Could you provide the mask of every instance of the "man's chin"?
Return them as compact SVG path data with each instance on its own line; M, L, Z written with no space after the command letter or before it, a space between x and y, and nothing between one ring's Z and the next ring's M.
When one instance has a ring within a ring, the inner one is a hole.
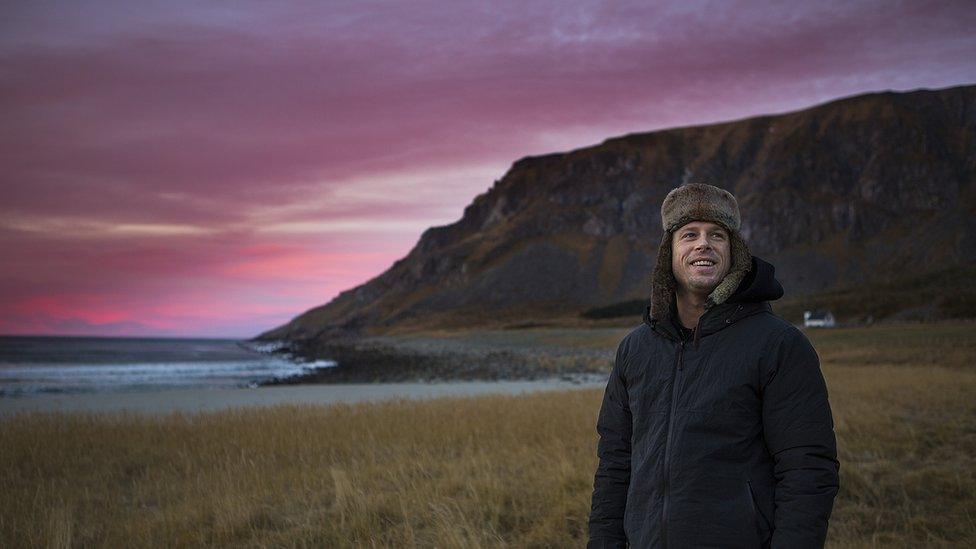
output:
M698 294L707 295L711 293L718 285L720 281L710 279L702 280L689 280L689 289L693 292Z

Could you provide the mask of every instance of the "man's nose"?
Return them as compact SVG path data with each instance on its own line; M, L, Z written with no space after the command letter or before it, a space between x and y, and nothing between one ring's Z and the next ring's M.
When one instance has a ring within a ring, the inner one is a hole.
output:
M703 249L710 248L711 246L707 236L703 235L698 237L695 243L695 249Z

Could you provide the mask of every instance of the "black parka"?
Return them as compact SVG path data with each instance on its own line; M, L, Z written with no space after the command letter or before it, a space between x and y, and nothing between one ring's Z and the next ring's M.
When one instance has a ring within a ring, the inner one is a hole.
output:
M596 472L589 525L590 547L646 547L799 548L823 546L832 505L839 485L833 422L817 354L803 333L772 313L768 301L783 296L771 265L755 257L751 270L732 297L704 312L693 339L684 340L670 320L656 321L645 312L644 322L620 341L597 423L599 467Z

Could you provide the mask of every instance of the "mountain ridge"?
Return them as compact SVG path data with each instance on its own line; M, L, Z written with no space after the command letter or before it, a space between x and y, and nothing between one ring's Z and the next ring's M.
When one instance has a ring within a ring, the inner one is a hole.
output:
M854 287L891 283L895 277L973 268L976 202L972 183L976 173L976 85L943 89L872 93L837 99L799 111L611 137L594 146L521 158L485 192L476 196L455 223L427 228L411 251L381 274L257 338L262 339L305 339L352 333L382 333L411 326L430 327L516 322L577 315L584 310L647 297L649 276L661 235L659 205L670 188L689 181L705 181L731 190L739 199L745 238L754 253L772 261L790 296L826 294ZM919 230L954 230L953 242L912 237Z

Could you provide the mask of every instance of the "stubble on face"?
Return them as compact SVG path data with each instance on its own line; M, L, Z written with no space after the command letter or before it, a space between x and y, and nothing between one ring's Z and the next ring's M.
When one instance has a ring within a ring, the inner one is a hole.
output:
M677 229L672 236L672 272L677 283L677 291L681 293L705 297L722 281L731 268L731 254L730 235L724 227L713 222L693 221Z

